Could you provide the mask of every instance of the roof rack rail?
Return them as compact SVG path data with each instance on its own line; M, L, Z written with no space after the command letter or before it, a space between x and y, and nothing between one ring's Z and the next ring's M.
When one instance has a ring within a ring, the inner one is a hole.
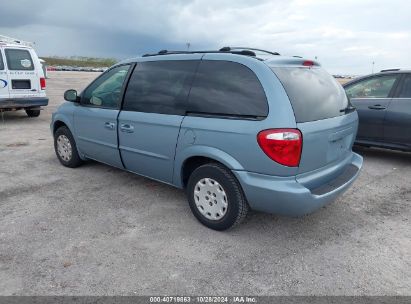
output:
M170 51L163 49L165 50L161 50L157 53L148 53L143 55L142 57L147 57L161 55L181 54L190 54L197 53L199 52L185 51Z
M228 53L256 57L256 53L250 50L241 50L241 48L237 50L227 50L223 51L219 50L199 51L174 51L162 50L157 53L149 54L151 53L145 54L141 57L148 57L162 55L183 54L196 54L217 53Z
M266 53L272 55L281 55L277 52L273 52L261 49L245 47L231 47L227 46L220 49L221 52L229 52L235 50L240 50L253 51L257 51Z
M382 72L387 72L400 71L400 69L398 68L394 69L386 69L379 71L381 72L384 73Z
M22 40L10 37L4 35L0 35L0 42L4 42L8 43L21 45L30 47L34 47L35 43L33 42L24 41Z
M160 50L159 52L155 53L147 53L141 56L144 57L155 56L160 55L164 55L181 54L189 54L198 53L200 52L188 51L176 51L170 50L163 49L165 50Z

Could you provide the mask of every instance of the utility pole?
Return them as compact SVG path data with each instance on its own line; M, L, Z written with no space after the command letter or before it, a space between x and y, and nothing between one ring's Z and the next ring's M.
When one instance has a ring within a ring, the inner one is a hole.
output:
M186 43L187 49L188 52L191 45L190 42L188 42Z
M373 60L372 65L372 74L374 74L374 67L375 63Z

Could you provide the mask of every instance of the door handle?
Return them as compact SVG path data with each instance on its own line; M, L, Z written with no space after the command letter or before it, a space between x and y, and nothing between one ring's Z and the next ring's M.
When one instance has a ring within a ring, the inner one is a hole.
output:
M134 131L134 126L129 124L120 124L120 129L122 132L129 133L133 133Z
M379 104L371 106L367 107L370 109L377 110L384 110L387 108L383 106L382 106Z
M114 130L115 128L115 123L111 122L105 122L104 127L110 130Z

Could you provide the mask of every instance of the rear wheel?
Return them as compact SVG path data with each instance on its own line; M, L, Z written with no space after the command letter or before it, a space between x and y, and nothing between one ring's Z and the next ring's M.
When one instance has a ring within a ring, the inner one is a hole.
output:
M75 168L82 164L82 161L78 154L76 144L72 135L70 131L66 126L62 126L55 131L54 138L54 142L55 152L61 164L67 167Z
M30 117L38 117L40 114L40 109L27 109L25 110L27 115Z
M249 208L240 185L234 175L225 166L215 163L209 163L199 167L190 175L187 187L187 194L190 207L193 213L200 222L211 229L218 230L225 230L233 227L241 222L245 218Z

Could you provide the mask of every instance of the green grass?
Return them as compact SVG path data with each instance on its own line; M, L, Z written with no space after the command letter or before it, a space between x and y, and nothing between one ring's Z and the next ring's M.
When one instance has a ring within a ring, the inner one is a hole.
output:
M90 67L109 67L118 62L117 60L112 58L99 58L87 57L73 56L71 57L41 57L41 59L45 60L48 66L57 66Z

